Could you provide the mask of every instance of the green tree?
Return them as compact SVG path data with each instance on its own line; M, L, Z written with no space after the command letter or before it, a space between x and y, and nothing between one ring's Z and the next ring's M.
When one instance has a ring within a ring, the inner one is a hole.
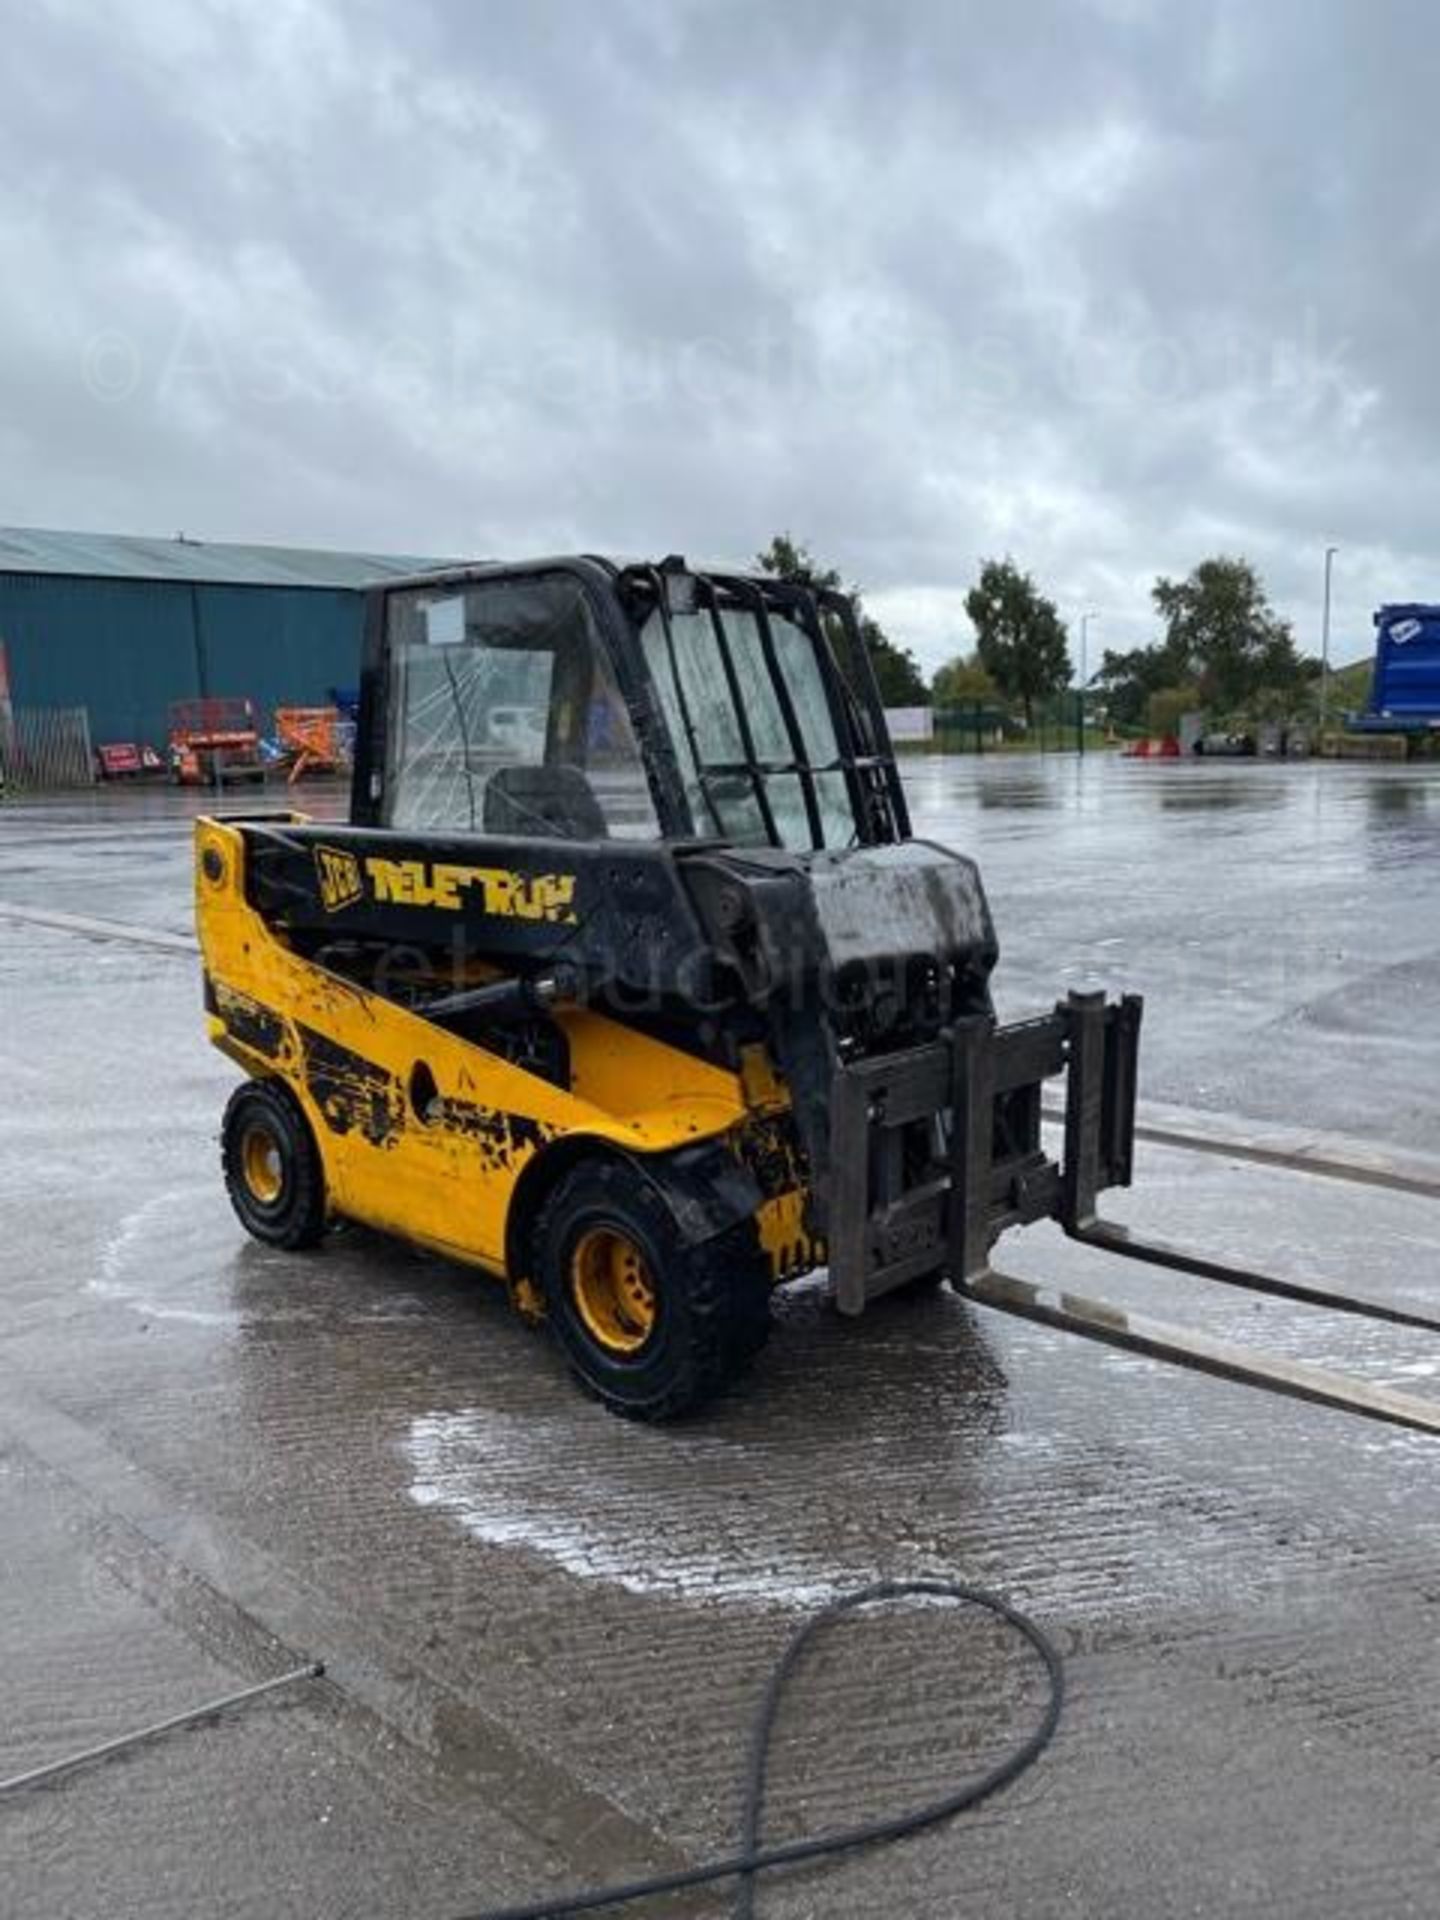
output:
M998 690L992 677L973 651L969 655L957 656L939 669L934 676L931 687L932 702L938 706L994 703Z
M804 546L787 531L777 535L756 560L762 570L785 581L817 591L846 591L854 601L859 628L885 707L928 705L931 698L918 662L910 651L891 641L877 621L865 611L859 587L845 587L837 569L821 566Z
M1200 563L1184 581L1157 579L1151 595L1165 626L1161 639L1151 645L1122 652L1106 650L1095 683L1113 723L1133 727L1149 724L1151 700L1177 689L1187 689L1191 703L1219 721L1259 714L1289 713L1310 704L1319 664L1297 653L1288 625L1274 614L1255 569L1242 559L1218 556Z
M977 658L1003 694L1022 703L1027 729L1033 722L1034 701L1060 691L1068 684L1071 672L1065 629L1054 604L1038 592L1031 577L1021 571L1008 556L1004 561L985 560L978 582L967 594L966 609L978 635Z
M802 585L816 591L844 591L841 576L837 569L821 567L802 542L798 543L788 531L775 536L766 550L757 556L757 563L763 571L793 584Z
M1183 662L1186 670L1180 677L1195 680L1207 709L1224 717L1242 710L1263 692L1297 692L1306 673L1288 624L1273 611L1256 570L1243 558L1219 556L1201 562L1183 582L1157 578L1151 597L1166 627L1162 644L1172 661Z
M1180 685L1188 685L1189 663L1183 654L1177 654L1166 642L1122 652L1106 649L1093 682L1110 723L1123 727L1148 727L1148 706L1152 698ZM1191 688L1192 705L1204 704L1198 690Z
M1182 721L1186 715L1197 711L1201 705L1199 691L1193 686L1160 688L1149 696L1146 712L1147 731L1152 736L1160 737L1179 734Z

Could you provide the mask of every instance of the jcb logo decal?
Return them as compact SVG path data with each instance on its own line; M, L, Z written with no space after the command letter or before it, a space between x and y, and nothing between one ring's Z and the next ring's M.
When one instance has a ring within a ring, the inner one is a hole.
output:
M367 857L365 865L376 902L459 912L468 896L479 895L484 913L491 916L573 924L576 918L573 908L576 876L555 874L525 875L502 869Z
M358 901L363 896L363 884L359 861L349 853L318 846L314 851L321 900L327 911L333 913Z

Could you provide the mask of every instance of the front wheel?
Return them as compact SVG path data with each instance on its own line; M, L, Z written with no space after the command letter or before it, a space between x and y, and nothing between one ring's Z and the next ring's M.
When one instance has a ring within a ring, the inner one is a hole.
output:
M227 1106L220 1135L225 1184L238 1219L257 1240L292 1251L317 1246L326 1232L327 1216L323 1166L308 1123L293 1095L277 1081L253 1080L236 1089Z
M548 1324L579 1381L615 1413L660 1422L701 1406L731 1381L764 1343L769 1323L770 1269L749 1219L699 1246L686 1243L653 1180L617 1163L597 1161L578 1167L560 1181L539 1212L534 1239L534 1272L544 1298Z

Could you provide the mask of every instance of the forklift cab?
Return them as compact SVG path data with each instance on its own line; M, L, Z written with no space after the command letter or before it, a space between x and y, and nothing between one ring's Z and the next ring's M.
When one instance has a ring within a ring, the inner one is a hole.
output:
M471 568L386 587L372 597L353 807L354 824L410 832L595 840L710 842L804 852L888 843L908 832L903 799L869 662L848 600L780 583L693 572L680 560L628 568L582 558L524 568Z

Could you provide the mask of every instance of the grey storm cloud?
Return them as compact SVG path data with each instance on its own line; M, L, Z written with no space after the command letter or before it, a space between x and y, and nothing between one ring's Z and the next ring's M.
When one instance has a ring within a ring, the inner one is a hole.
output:
M1315 645L1322 549L1338 543L1337 654L1362 653L1379 600L1435 596L1438 384L1429 297L1440 276L1440 211L1431 127L1440 17L1429 5L1009 0L1008 4L697 0L405 0L142 0L118 9L55 0L6 10L0 192L8 271L0 318L0 516L4 521L452 554L515 554L576 547L742 559L787 527L864 584L877 613L932 666L969 642L962 598L981 555L1011 551L1074 618L1091 608L1112 645L1147 637L1149 583L1220 549L1253 557L1304 644Z

